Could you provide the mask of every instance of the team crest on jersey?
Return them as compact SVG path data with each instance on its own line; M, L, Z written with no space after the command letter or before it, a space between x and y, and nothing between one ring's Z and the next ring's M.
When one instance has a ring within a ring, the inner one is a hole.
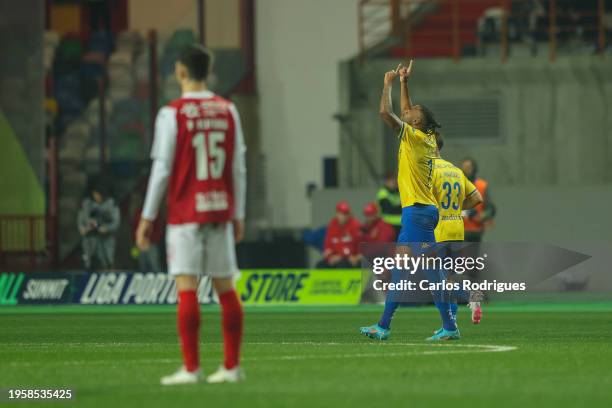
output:
M201 116L200 110L197 104L195 103L185 103L181 108L180 113L191 119L196 118Z

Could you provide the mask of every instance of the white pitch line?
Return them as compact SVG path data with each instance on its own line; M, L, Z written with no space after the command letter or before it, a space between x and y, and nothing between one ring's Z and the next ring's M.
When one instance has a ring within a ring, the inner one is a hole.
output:
M324 342L251 342L244 345L275 345L338 346L357 345L362 346L384 348L405 347L440 348L436 351L430 350L414 350L398 351L379 353L367 352L332 354L297 354L263 357L245 357L243 361L290 361L312 359L337 359L369 357L376 357L380 358L416 355L438 355L474 353L506 352L516 350L516 346L478 344L422 343L352 343ZM12 367L37 367L51 365L71 366L105 364L112 364L117 365L117 360L69 360L61 361L40 363L26 362L9 362L8 365ZM159 358L161 359L145 359L125 360L127 364L177 363L179 359ZM128 345L135 345L139 343L72 343L76 345L91 346L91 344L123 346ZM55 345L65 345L58 343L48 343L44 346ZM223 343L206 343L208 345ZM141 343L145 346L152 343ZM203 358L207 360L213 358Z
M413 343L395 343L379 344L369 343L375 347L413 346L420 347L459 348L459 350L454 350L444 349L437 351L410 351L375 353L349 353L330 355L305 355L307 354L297 355L279 356L269 359L288 360L297 360L323 358L342 358L365 357L377 357L381 358L414 355L456 354L470 353L505 352L516 350L516 346L494 345L464 344L443 344L437 343L433 344ZM310 343L310 344L333 345L341 345L358 344L356 343ZM291 345L296 343L287 343Z
M294 342L244 342L243 345L270 345L274 346L283 345L340 346L354 345L378 347L397 347L410 346L433 347L450 347L483 348L510 347L514 348L514 346L489 345L483 344L465 344L451 341L436 343L420 343L406 342L400 343L394 342L374 341L370 341L364 342L316 342L312 341ZM138 347L156 345L167 345L171 346L176 343L170 342L71 342L67 343L61 342L43 342L39 343L29 342L16 342L14 343L0 343L0 347L12 347L16 346L23 347L50 347L54 346L67 347L118 347L133 346ZM201 346L223 344L223 342L201 342Z

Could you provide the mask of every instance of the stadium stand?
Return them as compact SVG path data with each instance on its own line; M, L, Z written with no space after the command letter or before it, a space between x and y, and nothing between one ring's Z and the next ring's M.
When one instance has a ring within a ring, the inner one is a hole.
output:
M79 236L74 227L74 217L88 180L102 171L115 179L113 195L120 201L141 185L147 170L144 164L148 159L151 115L150 97L151 77L150 47L139 32L126 31L116 34L100 31L85 35L71 33L60 36L57 32L46 31L44 43L44 52L50 103L58 105L54 128L59 137L60 183L59 211L60 217L59 233L62 238L60 248L60 259L78 252ZM180 96L174 73L174 62L182 46L198 41L191 29L179 29L169 34L161 33L156 44L158 74L156 107ZM215 50L217 67L223 74L213 80L216 91L222 94L236 87L247 71L244 58L238 49ZM100 167L104 159L108 166Z
M453 20L453 7L460 7L461 14L458 22L459 28L459 41L467 47L474 47L477 41L477 23L482 14L489 8L499 5L499 1L493 0L473 2L457 0L457 2L444 2L439 5L437 10L426 15L422 19L413 29L410 36L410 55L414 57L447 57L453 55L453 46L452 31L448 28ZM396 58L406 57L406 47L396 47L391 50L391 55Z
M110 33L102 31L91 34L89 40L70 34L58 41L55 33L48 32L45 48L48 56L55 50L53 61L53 91L59 107L59 116L56 127L60 141L60 214L74 214L84 190L88 177L100 171L99 164L102 146L106 146L104 154L111 162L111 173L119 174L129 182L118 183L116 193L123 191L122 184L132 185L139 173L130 162L143 160L146 156L146 144L142 97L137 99L135 59L143 52L143 40L138 33L128 32L120 33L116 38ZM60 220L60 233L64 238L59 252L63 255L74 249L79 236L74 229L74 219L64 215ZM105 123L101 127L101 115L104 111ZM140 73L141 82L148 80ZM104 100L104 109L101 109L101 100Z
M393 0L388 3L365 0L359 5L360 21L359 37L362 55L377 49L376 54L395 58L416 57L455 57L491 54L496 55L505 41L514 48L514 54L547 54L549 40L554 37L559 53L587 54L599 51L602 36L607 44L612 36L612 2L608 0L603 1L604 16L601 20L601 29L598 15L600 6L598 0L559 0L552 2L545 0L518 0L501 2L497 0L459 0L448 2L433 0L417 0L413 1ZM551 13L556 16L553 22L550 17Z

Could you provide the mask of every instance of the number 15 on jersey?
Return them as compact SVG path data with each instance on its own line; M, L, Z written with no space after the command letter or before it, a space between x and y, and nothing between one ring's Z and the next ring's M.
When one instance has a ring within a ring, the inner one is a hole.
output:
M199 180L218 179L222 176L226 158L226 153L222 145L225 139L225 132L221 131L212 131L206 132L202 131L195 134L192 140L192 145L195 149L196 167L196 178Z

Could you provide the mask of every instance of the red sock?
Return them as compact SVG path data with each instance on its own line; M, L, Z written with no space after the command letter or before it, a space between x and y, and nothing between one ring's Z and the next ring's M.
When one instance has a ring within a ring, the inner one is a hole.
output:
M239 364L239 358L242 334L243 330L243 313L241 305L235 290L231 290L220 295L219 299L222 311L222 324L224 339L224 350L225 360L224 365L226 369L231 369Z
M181 347L184 363L186 370L191 372L196 370L200 367L199 358L199 342L200 312L199 305L195 289L178 292L177 325L181 343Z

